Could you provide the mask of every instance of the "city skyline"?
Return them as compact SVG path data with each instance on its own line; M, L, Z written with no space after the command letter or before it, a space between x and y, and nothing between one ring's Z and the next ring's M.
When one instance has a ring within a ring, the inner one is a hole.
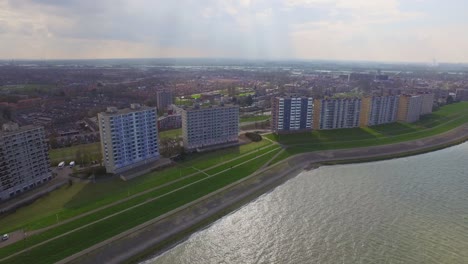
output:
M0 4L0 34L5 41L0 42L0 59L88 59L123 58L212 58L335 60L419 62L429 63L434 60L453 63L468 62L468 37L461 33L468 20L464 16L468 8L462 0L451 0L443 4L434 0L377 0L373 1L357 0L294 0L276 1L256 0L222 1L209 0L201 2L187 0L174 3L162 1L98 1L42 1L34 0L14 1L2 0Z

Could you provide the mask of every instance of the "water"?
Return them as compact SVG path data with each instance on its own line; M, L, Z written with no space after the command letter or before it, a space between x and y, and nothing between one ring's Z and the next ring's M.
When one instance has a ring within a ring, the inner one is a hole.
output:
M468 263L468 142L461 145L435 152L412 157L371 163L322 167L313 171L305 172L229 215L217 221L207 228L194 234L186 241L157 257L152 258L144 263L425 263Z

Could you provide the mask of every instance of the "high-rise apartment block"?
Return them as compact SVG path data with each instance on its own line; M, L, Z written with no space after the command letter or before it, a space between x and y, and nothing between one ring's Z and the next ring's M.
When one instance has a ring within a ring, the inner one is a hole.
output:
M423 93L425 94L421 94L422 98L421 113L419 114L424 115L432 113L434 101L434 93Z
M313 104L313 98L299 97L276 97L272 99L272 115L271 128L273 132L278 133L303 132L312 130Z
M361 111L360 116L360 127L372 126L377 125L391 123L396 122L399 100L399 96L391 95L389 96L382 96L366 97L362 99Z
M160 156L159 151L156 108L143 106L136 104L132 104L130 108L123 109L119 110L114 107L109 107L106 112L99 113L98 118L101 140L101 145L104 162L107 172L112 173L120 173L133 168L158 160Z
M358 127L361 108L361 99L355 98L346 98L344 99L319 99L314 101L314 109L313 128L317 130L333 129Z
M400 121L404 122L411 123L418 121L420 117L422 108L423 98L421 95L401 95L399 99L399 106L397 114L397 120Z
M171 91L165 90L160 90L162 91L157 91L156 96L156 103L158 110L166 110L173 102L173 95Z
M239 124L239 106L232 106L224 105L222 106L216 106L204 107L196 106L192 108L184 109L181 111L182 117L182 129L184 148L191 151L219 145L233 144L238 142Z
M50 168L50 162L48 154L48 146L46 142L44 129L42 127L30 126L19 127L16 123L5 123L0 134L0 201L8 199L23 192L34 188L52 179L52 174Z

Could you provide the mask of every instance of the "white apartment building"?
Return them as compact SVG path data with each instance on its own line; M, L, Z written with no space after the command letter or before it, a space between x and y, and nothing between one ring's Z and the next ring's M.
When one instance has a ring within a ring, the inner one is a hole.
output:
M305 131L312 130L313 108L313 98L299 97L277 97L272 99L272 124L271 128L273 132L278 133L288 133L298 131Z
M156 108L143 106L136 104L131 104L130 108L123 109L119 110L114 107L109 107L106 112L98 113L98 121L100 130L102 154L107 173L120 173L133 168L158 160L160 156L158 140L157 119L157 113Z
M397 120L400 121L404 122L411 123L418 121L420 117L422 108L423 98L421 95L401 95L399 99L399 107L397 116Z
M0 135L0 201L11 198L21 193L32 189L52 179L52 174L50 168L50 162L48 152L48 148L45 137L45 133L43 127L29 126L20 127L14 123L8 123L3 125Z
M419 114L424 115L432 113L433 108L434 100L435 95L432 93L423 93L425 94L421 94L422 98L421 113Z
M346 98L344 99L323 99L315 100L314 105L314 116L313 121L314 125L314 129L318 130L327 129L332 129L347 128L358 127L360 118L361 103L361 99L355 98Z
M182 129L184 148L190 151L209 147L217 145L229 144L238 142L239 124L239 106L212 106L203 108L198 106L191 108L181 110L182 118Z
M368 122L367 126L371 126L396 122L398 109L399 100L399 96L394 95L392 96L375 96L371 98L370 110Z

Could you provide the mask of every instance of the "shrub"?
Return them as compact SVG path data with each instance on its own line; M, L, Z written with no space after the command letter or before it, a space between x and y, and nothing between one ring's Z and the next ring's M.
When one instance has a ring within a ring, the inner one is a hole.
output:
M258 142L262 140L262 136L257 133L246 132L248 133L245 134L247 138L248 138L252 141L254 142Z

